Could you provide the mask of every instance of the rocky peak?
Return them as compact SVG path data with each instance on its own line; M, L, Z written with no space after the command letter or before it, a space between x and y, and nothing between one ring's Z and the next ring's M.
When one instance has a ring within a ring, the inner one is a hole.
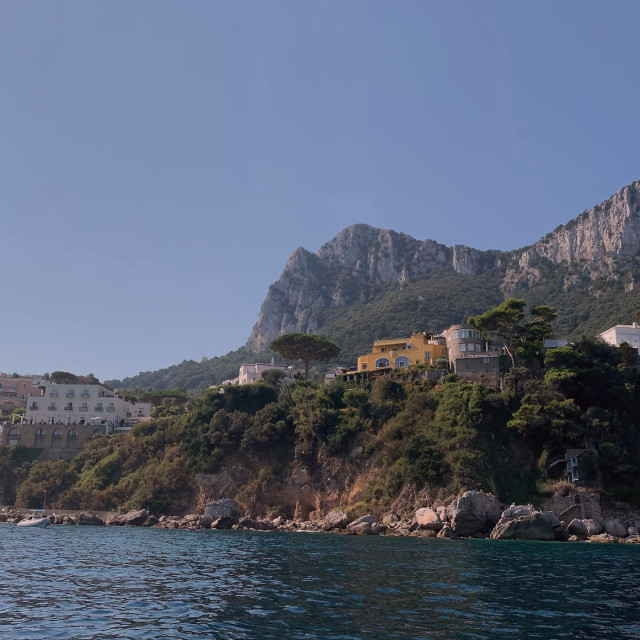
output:
M576 280L577 276L591 280L600 277L617 277L631 262L636 260L640 251L640 180L620 190L606 201L583 213L566 224L560 226L532 246L514 252L501 288L506 295L511 295L539 281L541 276L539 266L541 259L549 261L552 265L563 265L569 268L565 282L566 289Z
M475 276L492 270L504 277L499 290L507 298L541 282L556 265L565 265L565 288L584 285L601 276L617 278L638 260L640 249L640 180L624 188L607 200L555 230L531 246L511 252L481 251L461 245L450 248L429 239L421 241L404 234L360 224L349 226L324 245L315 254L301 248L292 253L279 280L270 288L246 347L255 350L261 350L282 333L314 331L322 327L327 309L349 305L385 286L428 274L439 268L448 267L461 275Z

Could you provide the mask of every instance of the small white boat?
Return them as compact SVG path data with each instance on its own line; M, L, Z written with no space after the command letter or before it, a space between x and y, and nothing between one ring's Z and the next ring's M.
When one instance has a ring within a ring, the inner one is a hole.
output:
M50 526L51 522L50 518L44 516L44 514L39 514L34 511L32 515L28 516L17 523L17 526L22 527L36 527L45 528Z

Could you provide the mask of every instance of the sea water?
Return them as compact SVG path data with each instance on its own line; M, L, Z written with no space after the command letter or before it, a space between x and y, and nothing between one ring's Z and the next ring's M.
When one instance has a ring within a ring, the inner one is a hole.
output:
M93 639L149 638L302 639L407 639L558 638L640 638L640 545L619 545L435 539L241 531L192 531L106 527L56 526L46 530L0 524L0 639L54 638Z

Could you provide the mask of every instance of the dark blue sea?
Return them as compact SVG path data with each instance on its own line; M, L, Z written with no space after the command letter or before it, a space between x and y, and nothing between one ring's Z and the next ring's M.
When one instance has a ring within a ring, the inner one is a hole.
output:
M157 638L264 639L388 639L581 638L640 638L640 545L615 545L343 536L328 534L255 533L242 531L195 531L59 526L47 530L19 528L11 524L0 524L0 637L4 639L52 638L87 639Z

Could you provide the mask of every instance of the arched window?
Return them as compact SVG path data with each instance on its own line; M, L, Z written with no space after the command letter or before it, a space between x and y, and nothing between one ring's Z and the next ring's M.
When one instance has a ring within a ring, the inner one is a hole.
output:
M78 437L78 433L76 429L70 429L68 432L68 438L73 439L71 438L76 438Z
M19 431L17 428L13 428L9 431L8 436L9 437L19 437Z
M55 440L56 439L62 438L62 433L61 429L55 429L52 436Z
M409 358L405 356L400 356L395 359L394 365L397 369L398 368L408 367L410 363Z
M390 361L386 358L380 358L376 360L375 365L376 368L385 368L390 366Z
M44 438L45 436L45 430L41 428L40 428L36 430L35 435L36 438Z

